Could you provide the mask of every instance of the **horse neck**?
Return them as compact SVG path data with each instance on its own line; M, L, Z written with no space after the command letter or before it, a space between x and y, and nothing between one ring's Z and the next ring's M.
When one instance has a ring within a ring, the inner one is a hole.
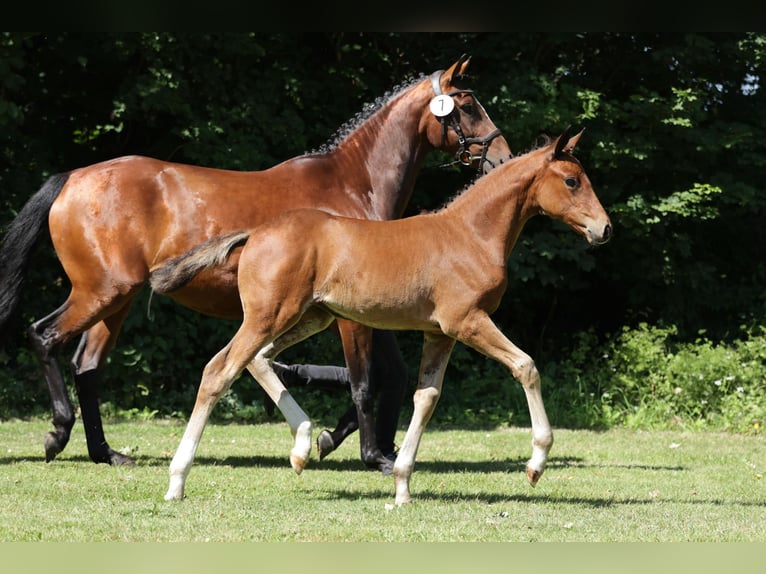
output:
M495 263L506 262L526 222L540 211L535 198L536 182L545 158L541 153L531 152L516 158L483 176L452 201L444 210L460 221L460 225L469 227L468 236L483 244L482 249L487 254L492 253L496 255Z
M412 194L416 178L426 156L431 148L419 125L424 109L428 108L429 96L422 82L395 96L343 140L331 153L341 169L343 179L349 174L358 174L352 188L359 201L363 203L367 218L371 219L388 220L401 217Z

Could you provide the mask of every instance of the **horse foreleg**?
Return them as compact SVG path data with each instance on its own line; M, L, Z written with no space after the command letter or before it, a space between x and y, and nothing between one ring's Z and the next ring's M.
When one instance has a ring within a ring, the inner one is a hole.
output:
M534 487L542 475L547 463L548 455L553 443L553 434L545 410L541 390L541 378L532 358L522 351L503 335L487 315L480 313L465 321L461 332L466 336L458 336L459 340L505 365L522 385L527 399L532 428L532 455L526 466L526 473L530 484Z
M377 468L384 474L392 474L392 461L384 456L377 443L375 416L374 408L375 404L375 395L371 380L371 364L373 332L372 328L345 320L338 320L345 358L349 372L352 399L356 407L359 432L360 453L363 462L370 468Z
M392 462L396 459L395 446L395 437L399 424L399 418L407 388L407 368L398 345L394 332L377 330L373 331L371 366L371 383L374 393L377 397L377 408L375 412L375 430L377 446L385 457ZM345 439L359 428L356 406L354 405L342 415L333 431L323 430L317 438L317 444L320 460L339 447ZM385 474L391 474L393 466L385 465L379 469ZM346 385L351 384L346 376Z
M355 405L352 405L339 419L334 430L331 431L327 429L322 430L317 439L317 449L320 460L322 460L341 445L347 437L359 428L357 410Z
M445 335L425 333L420 367L418 385L413 398L414 412L393 468L395 487L395 505L411 504L412 500L410 490L410 479L413 471L417 452L423 432L434 411L440 397L445 371L455 342L452 338Z
M387 331L375 330L373 334L372 365L372 385L376 389L377 399L376 422L376 436L378 446L386 457L393 460L395 456L395 439L399 424L399 418L407 390L408 378L408 369L401 352L394 331Z
M44 441L45 456L46 462L51 462L65 448L68 443L75 420L73 409L68 394L57 360L56 353L63 339L55 324L57 320L66 309L65 304L54 312L34 323L29 327L28 334L34 351L42 368L44 377L48 387L53 415L53 423L55 430L48 432Z

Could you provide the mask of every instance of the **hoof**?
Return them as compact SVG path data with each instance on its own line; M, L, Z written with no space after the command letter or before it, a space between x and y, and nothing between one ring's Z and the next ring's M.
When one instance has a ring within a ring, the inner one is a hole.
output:
M54 460L59 453L63 451L64 446L62 445L58 436L52 431L46 435L44 442L45 456L46 463Z
M326 456L336 449L331 435L329 431L323 430L319 435L316 442L317 448L318 453L320 461Z
M296 474L300 475L305 468L308 462L308 459L292 453L290 455L290 463L292 467Z
M526 472L529 483L533 487L536 485L543 473L543 470L536 470L529 466L526 467Z
M136 465L135 461L131 457L122 454L116 451L110 450L109 457L109 464L113 466L126 466L131 467Z
M180 501L185 498L184 491L183 487L170 486L168 490L164 496L164 500L169 501Z
M394 462L396 457L392 454L374 460L366 463L367 467L371 469L378 469L384 476L388 476L393 475Z

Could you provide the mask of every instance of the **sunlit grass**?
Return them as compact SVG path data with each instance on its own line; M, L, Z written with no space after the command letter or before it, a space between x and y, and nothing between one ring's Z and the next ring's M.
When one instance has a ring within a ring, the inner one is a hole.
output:
M68 448L50 465L42 460L42 439L49 428L48 421L0 422L0 541L524 541L766 541L766 447L762 437L715 433L557 430L549 467L536 488L529 487L522 468L531 451L529 429L503 428L490 431L428 430L424 435L411 485L415 504L401 508L393 507L393 479L366 469L359 460L356 435L323 462L314 457L303 474L295 475L287 459L292 440L286 424L208 426L188 480L184 502L164 502L169 461L184 429L181 423L159 421L106 424L111 446L131 451L138 464L128 469L90 463L79 423Z

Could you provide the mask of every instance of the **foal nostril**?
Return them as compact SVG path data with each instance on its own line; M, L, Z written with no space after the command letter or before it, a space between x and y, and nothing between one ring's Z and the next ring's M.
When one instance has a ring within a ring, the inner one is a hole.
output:
M603 236L603 240L605 241L609 240L612 234L612 228L611 224L607 224L604 229Z

